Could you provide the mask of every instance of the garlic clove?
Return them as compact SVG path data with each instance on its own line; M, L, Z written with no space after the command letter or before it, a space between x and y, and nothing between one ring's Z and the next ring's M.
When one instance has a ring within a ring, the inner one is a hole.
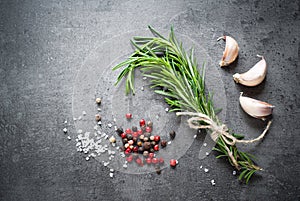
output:
M239 101L241 106L244 111L251 116L256 118L263 119L264 121L265 117L266 117L272 114L273 108L276 107L268 103L248 97L242 96L243 93L240 94Z
M222 39L226 41L225 49L223 53L222 59L219 64L221 67L226 66L227 66L236 60L236 59L238 55L239 49L238 42L237 44L236 40L229 36L223 36L216 39L218 40Z
M237 73L233 75L233 78L236 83L239 83L246 86L256 86L262 82L265 78L267 71L267 65L265 60L263 56L258 55L256 56L261 57L261 60L258 62L250 69L246 72L241 74Z

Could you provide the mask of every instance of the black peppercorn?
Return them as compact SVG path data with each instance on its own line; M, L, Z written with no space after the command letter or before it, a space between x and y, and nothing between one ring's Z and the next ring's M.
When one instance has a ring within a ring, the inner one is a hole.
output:
M151 135L150 133L146 132L145 131L144 136L149 138Z
M134 137L130 134L127 134L127 138L128 140L132 140L133 138Z
M125 139L122 139L123 144L124 144L128 143L128 139L127 138L123 138Z
M142 154L144 151L144 147L142 146L138 148L138 152Z
M155 166L155 169L157 174L161 174L161 171L160 166Z
M161 142L161 146L164 147L168 146L167 145L167 141L166 140L162 140Z
M173 140L175 138L176 134L174 130L169 133L171 139Z
M120 127L121 128L117 128L116 132L120 137L123 132L124 132L122 128Z
M132 130L133 132L137 132L137 127L136 126L132 126Z

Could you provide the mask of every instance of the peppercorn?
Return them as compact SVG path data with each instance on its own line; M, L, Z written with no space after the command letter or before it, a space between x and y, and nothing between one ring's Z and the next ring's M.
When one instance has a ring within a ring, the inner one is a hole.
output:
M159 145L156 145L152 148L156 151L159 151Z
M145 142L149 141L149 138L148 137L144 137L143 141L144 139L144 143Z
M122 128L120 127L121 128L117 128L116 132L120 137L123 132L124 132Z
M129 145L133 145L134 143L134 141L133 140L129 140L128 143Z
M144 142L144 145L143 146L145 150L147 150L151 148L151 146L150 142Z
M164 147L168 146L167 145L167 141L166 140L162 140L161 142L161 146Z
M141 147L143 144L141 141L138 141L137 144L137 146Z
M145 135L144 137L144 135L140 135L139 139L140 137L140 140L144 140Z
M150 140L153 141L154 140L154 136L150 136Z
M144 147L142 146L138 148L138 152L142 154L144 151Z
M154 141L149 142L151 143L151 144L153 148L156 144L156 142Z
M137 142L137 137L133 137L132 141L133 140L135 142Z
M148 121L147 124L147 126L152 128L153 126L153 122L152 121Z
M146 132L151 133L152 129L151 127L147 126L145 129Z
M164 163L164 160L161 156L159 159L159 163L162 164Z
M97 121L101 121L101 117L100 114L96 114L95 117L96 122Z
M170 161L170 166L174 168L175 168L178 162L176 161L178 160L172 159Z
M146 122L144 119L141 119L139 123L140 123L140 127L145 126Z
M146 132L145 131L144 136L149 138L151 135L150 133Z
M138 135L142 135L143 133L144 132L140 129L137 131Z
M133 132L137 132L137 127L136 126L132 126L132 130Z
M130 146L129 143L126 143L124 146L126 149Z
M152 147L151 149L150 147L149 152L154 153L155 151Z
M140 166L143 166L143 162L140 158L136 158L135 162Z
M174 130L172 132L171 130L169 134L171 139L173 140L175 138L176 134Z
M146 158L146 160L145 160L147 164L151 164L152 163L152 159L150 158Z
M122 133L121 135L121 139L122 137L123 139L127 137L126 133Z
M155 168L156 172L158 175L161 174L161 170L159 166L156 166Z
M153 164L157 164L159 162L158 158L152 158L152 162Z
M141 126L141 130L144 132L142 133L146 132L146 126L144 125L145 126Z
M133 132L132 135L132 136L137 138L139 136L137 132Z
M154 141L159 142L160 141L160 137L161 136L157 135L155 136L154 137Z
M132 114L130 113L128 113L124 116L128 119L131 119L132 118Z
M133 138L134 137L130 134L127 134L127 138L128 140L132 140Z
M125 132L128 134L131 134L132 132L130 128L127 128Z
M101 98L96 98L95 102L98 104L101 104Z
M150 159L154 158L154 153L149 153L149 158L152 158Z
M144 157L148 157L149 153L148 151L144 151L143 154Z

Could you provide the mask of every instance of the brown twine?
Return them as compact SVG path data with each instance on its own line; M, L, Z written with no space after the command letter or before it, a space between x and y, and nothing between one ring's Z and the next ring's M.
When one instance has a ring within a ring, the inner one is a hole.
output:
M208 116L204 114L200 113L186 112L177 112L176 115L178 116L182 115L187 116L194 116L187 120L189 127L195 129L209 129L213 132L211 132L210 137L216 142L219 137L222 137L226 144L233 146L237 143L248 144L253 143L259 141L264 138L265 135L269 129L272 122L273 121L268 122L266 127L264 130L257 138L249 140L240 140L236 138L228 132L228 130L227 126L223 124L219 125ZM231 158L232 162L237 169L240 169L238 164L232 153L228 148L229 147L225 146L227 153L228 151L228 156ZM205 122L208 125L201 125L200 126L199 121Z

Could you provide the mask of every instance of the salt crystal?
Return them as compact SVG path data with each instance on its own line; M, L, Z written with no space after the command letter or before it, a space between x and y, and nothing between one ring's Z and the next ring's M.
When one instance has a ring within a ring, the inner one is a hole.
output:
M110 162L105 162L102 164L106 167L109 163Z
M84 116L87 114L86 111L83 111L82 114Z
M232 174L235 175L236 175L236 171L233 171Z
M142 91L144 91L144 87L142 85L141 90Z
M204 143L203 146L206 147L207 145L207 143Z
M97 108L97 109L100 113L101 109L101 108Z
M114 172L114 168L113 170L111 167L110 172Z
M83 132L80 128L77 132L77 133L81 134Z
M112 126L111 122L110 124L109 122L108 127L111 128Z
M197 138L197 135L194 135L193 137L194 139Z
M200 168L201 169L204 167L201 165Z
M64 124L67 124L67 120L66 121L65 119Z
M212 179L211 181L211 185L214 186L215 184L215 180Z
M87 161L91 158L88 157L86 157L86 161Z
M169 108L165 108L165 111L168 112L169 110Z
M111 172L110 171L109 175L112 179L113 177L115 175Z
M127 168L128 167L127 164L123 164L123 168Z
M113 121L116 122L116 118L114 118Z
M100 121L98 121L98 125L101 126L102 124L102 122Z
M67 140L71 140L71 137L70 136L66 137L69 139Z
M144 80L145 80L148 78L146 77L141 78Z
M170 141L166 144L170 145L172 142Z
M76 121L78 119L74 117L73 120Z
M82 116L80 116L79 115L78 120L81 120L82 118Z
M63 131L65 133L67 133L68 130L66 129L68 128L64 128Z
M92 157L96 157L96 154L95 153L91 153L90 156Z
M204 172L206 172L206 173L210 171L208 170L210 169L204 168Z
M77 142L76 145L76 147L79 147L81 144L81 142Z

